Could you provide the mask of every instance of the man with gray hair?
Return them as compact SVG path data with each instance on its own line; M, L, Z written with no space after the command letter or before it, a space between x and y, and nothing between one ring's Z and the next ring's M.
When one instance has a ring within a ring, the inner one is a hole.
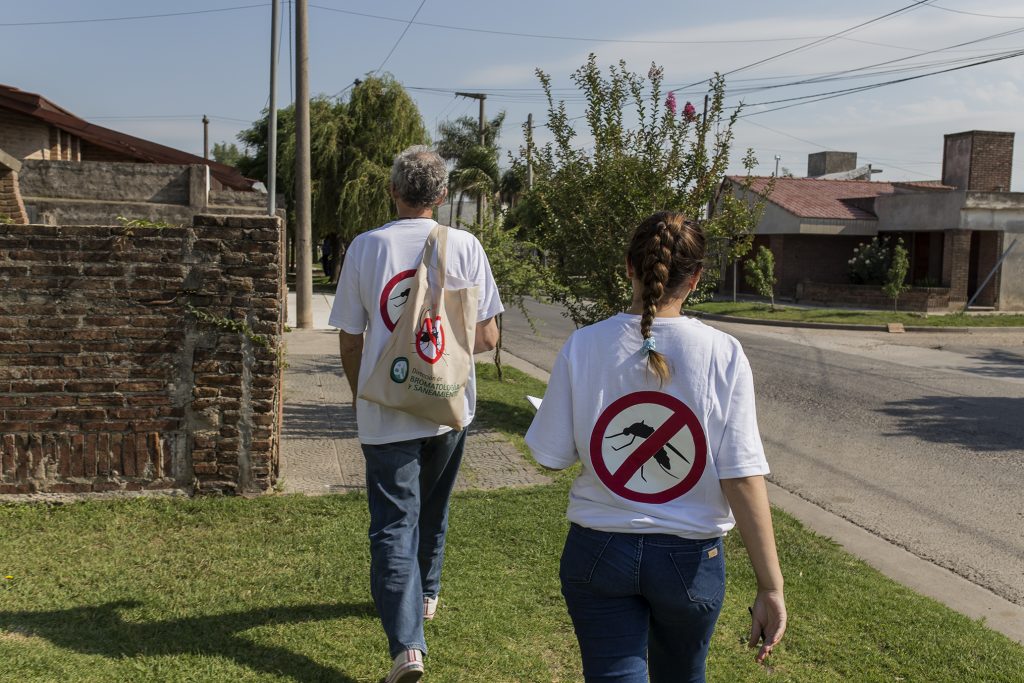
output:
M366 463L367 492L370 514L371 592L389 642L393 665L385 683L409 683L421 679L426 648L423 620L433 618L437 608L448 516L448 504L464 449L466 433L366 401L354 398L359 435ZM426 239L435 225L433 210L447 198L447 171L444 161L426 146L413 146L396 156L390 178L390 193L397 207L397 219L357 237L349 246L338 284L329 324L340 329L340 348L343 367L355 397L370 375L405 306ZM498 335L495 317L504 310L486 256L478 240L467 231L452 229L448 234L446 280L479 287L474 354L495 348ZM475 409L475 374L471 367L465 393L467 428Z

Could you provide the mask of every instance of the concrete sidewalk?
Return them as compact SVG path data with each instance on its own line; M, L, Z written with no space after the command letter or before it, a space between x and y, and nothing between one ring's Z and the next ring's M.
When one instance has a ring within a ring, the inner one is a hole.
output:
M338 338L335 330L294 330L286 335L288 365L284 380L284 421L281 445L281 484L285 492L311 494L343 493L365 489L364 461L358 438L349 385L343 373L338 350ZM525 459L515 446L497 432L471 428L456 490L528 486L549 483L550 479ZM314 320L325 324L329 307L321 306Z

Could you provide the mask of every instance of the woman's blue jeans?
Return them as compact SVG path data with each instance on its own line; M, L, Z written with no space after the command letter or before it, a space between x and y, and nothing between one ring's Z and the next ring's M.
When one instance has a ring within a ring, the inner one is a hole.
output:
M571 524L560 565L562 589L579 643L586 682L645 683L649 680L655 683L704 682L705 664L711 637L723 602L725 587L725 563L722 539L692 540L664 534L627 534L603 532Z
M362 444L366 467L367 491L370 515L371 593L388 639L392 658L408 649L427 651L423 629L423 598L438 596L447 527L449 502L463 454L466 434L464 430L450 432L435 437L377 445Z

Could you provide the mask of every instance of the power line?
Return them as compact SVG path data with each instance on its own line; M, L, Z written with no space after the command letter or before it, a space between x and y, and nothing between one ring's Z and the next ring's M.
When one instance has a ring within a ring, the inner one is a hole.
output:
M800 51L806 50L830 41L871 24L914 9L933 0L918 0L913 3L838 32L811 42L750 63L720 74L726 76L743 71ZM704 83L706 79L701 80L687 85L676 90L681 90Z
M372 74L378 73L386 64L412 25L425 4L426 0L421 0L420 4L410 20L408 22L400 35L383 61Z
M935 9L958 14L988 18L1007 19L1018 19L1016 20L1024 19L1024 16L1017 16L995 15L959 10L931 4L929 6Z
M540 39L586 42L597 42L666 45L759 43L792 41L813 38L813 36L804 36L752 39L730 39L674 41L605 38L540 34L494 30L424 22L408 22L420 26L466 32ZM332 12L392 22L407 23L402 19L313 4L310 7Z
M71 24L115 22L152 19L226 12L263 7L268 7L270 3L255 4L222 8L146 15L138 15L114 17L61 20L33 21L23 22L2 22L0 26L16 27Z
M791 102L795 103L780 107L744 114L740 118L764 114L794 107L844 96L891 85L907 82L941 74L948 73L1003 60L1024 56L1024 50L1018 50L1013 52L955 67L930 72L923 74L845 89L803 96L758 103L743 106L760 106L768 104Z

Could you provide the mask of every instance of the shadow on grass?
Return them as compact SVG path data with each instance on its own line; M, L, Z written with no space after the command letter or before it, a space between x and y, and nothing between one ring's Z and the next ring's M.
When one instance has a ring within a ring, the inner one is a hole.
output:
M325 666L304 655L282 648L255 643L238 634L257 627L355 617L369 617L377 614L372 603L303 605L270 608L166 621L128 622L120 615L122 610L138 607L141 603L133 601L118 601L104 604L49 611L0 612L0 628L8 631L42 638L59 647L89 655L99 655L115 659L136 657L200 655L230 659L253 670L287 677L295 681L308 682L329 680L341 683L355 683L355 679L334 668Z
M1024 398L1008 398L932 396L925 396L915 399L888 403L879 411L898 419L899 435L908 435L930 442L958 444L976 451L1020 451L1024 445L1020 416L1024 414Z

